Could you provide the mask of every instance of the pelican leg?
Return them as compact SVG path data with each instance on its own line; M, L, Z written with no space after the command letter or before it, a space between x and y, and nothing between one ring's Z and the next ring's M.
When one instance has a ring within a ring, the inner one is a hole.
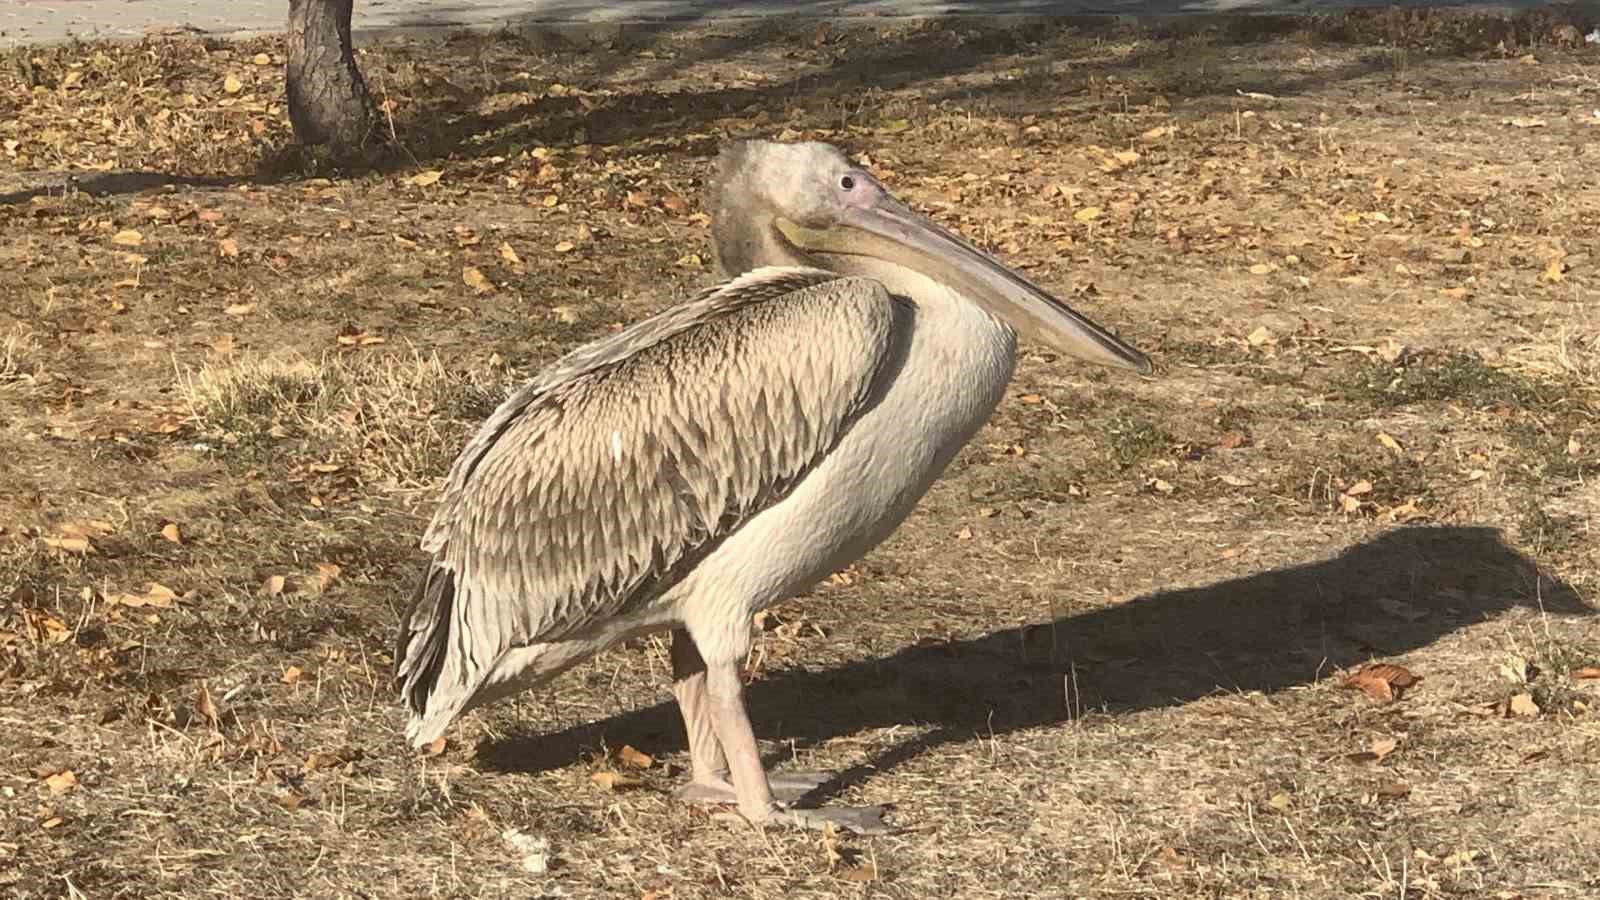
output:
M739 814L754 824L776 823L821 830L831 823L839 828L863 834L884 833L892 830L882 821L882 807L797 809L785 807L774 799L772 787L762 765L759 751L743 700L743 686L736 661L708 665L706 682L714 728L728 762Z
M691 762L691 781L677 792L678 799L693 802L734 802L734 790L728 779L728 764L715 732L708 695L706 665L687 630L680 628L673 631L670 655L673 669L673 692L684 720Z
M684 720L691 760L691 780L676 792L677 799L687 802L714 804L736 804L737 796L729 777L728 765L721 744L716 738L706 684L706 666L687 631L677 628L672 635L671 655L674 679L673 692ZM832 779L832 774L819 772L782 772L768 774L769 788L779 802L791 803Z

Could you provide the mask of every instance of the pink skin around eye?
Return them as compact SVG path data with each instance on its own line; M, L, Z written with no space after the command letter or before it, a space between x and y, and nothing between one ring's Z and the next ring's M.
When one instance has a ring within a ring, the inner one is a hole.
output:
M871 176L864 172L853 170L840 177L838 185L848 205L863 209L873 207L883 194L883 189ZM851 187L845 188L844 179L851 179Z

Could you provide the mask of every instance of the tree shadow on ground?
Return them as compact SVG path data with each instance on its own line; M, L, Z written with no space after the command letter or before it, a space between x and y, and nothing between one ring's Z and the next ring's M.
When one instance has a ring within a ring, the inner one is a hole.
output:
M0 194L0 205L25 204L37 197L59 196L75 192L81 192L96 196L134 194L170 186L221 189L244 183L265 182L265 178L225 176L186 176L146 170L69 175L64 183L49 183ZM42 182L53 177L44 173L29 173Z
M1045 20L1028 27L997 27L942 19L900 29L879 40L863 28L844 31L829 44L793 25L763 24L724 34L714 33L631 80L646 87L611 98L549 97L491 114L472 112L501 83L492 76L488 86L435 99L423 98L409 128L416 159L509 155L526 146L566 147L593 144L699 156L714 154L723 137L709 132L722 119L765 112L775 120L796 103L815 111L839 105L859 108L858 120L871 124L879 92L913 88L928 102L1030 103L1047 110L1109 78L1128 78L1158 65L1170 70L1180 42L1184 52L1208 57L1283 37L1306 27L1302 19L1252 17L1250 23L1228 19L1151 31L1127 53L1074 66L1069 77L1050 70L1069 38L1085 42L1135 38L1135 27L1105 17ZM1180 77L1166 86L1179 96L1234 95L1236 90L1261 90L1287 96L1392 69L1392 60L1375 53L1350 64L1235 83L1214 77ZM794 77L753 86L702 84L659 89L649 86L678 77L697 66L774 47L810 64ZM565 83L602 83L615 69L633 61L637 44L620 51L605 47L568 47L545 57ZM1035 70L1025 77L1001 77L981 87L949 85L945 80L990 69ZM510 31L497 40L530 42L530 56L549 45Z
M708 133L721 119L766 112L776 121L791 107L855 106L866 124L881 113L879 92L911 88L927 102L990 103L1016 114L1056 111L1064 101L1115 81L1120 87L1105 94L1107 108L1127 102L1128 85L1156 82L1170 100L1233 96L1252 91L1290 97L1397 70L1396 47L1423 54L1467 54L1538 43L1551 25L1579 15L1562 5L1506 15L1420 9L1352 9L1317 15L1198 15L1141 24L1110 16L1022 17L1010 25L959 16L916 22L888 20L886 32L868 26L833 29L809 21L683 22L669 28L576 42L514 19L496 39L522 45L509 76L537 57L566 84L600 84L624 67L637 65L639 50L660 47L664 56L629 79L641 89L616 97L549 97L489 114L473 112L503 81L487 65L481 89L453 91L449 98L421 98L411 127L417 159L509 155L526 146L568 147L585 143L634 148L664 141L650 151L700 156L714 154L723 136ZM772 49L807 65L792 77L751 87L701 82L656 89L698 66ZM1309 46L1348 45L1369 49L1346 62L1296 70L1268 63L1253 67L1240 53L1292 37ZM987 71L998 75L984 85L953 85L947 79ZM692 26L703 29L693 45L670 41L672 35ZM1062 73L1063 53L1085 58ZM1111 43L1121 44L1123 53L1102 52Z
M1569 585L1541 574L1532 560L1506 545L1491 527L1398 527L1326 559L1193 588L1152 593L1112 606L1038 625L1008 629L970 639L925 641L886 658L863 660L823 671L792 669L775 672L748 688L747 701L758 735L811 746L866 730L905 725L928 727L851 770L823 789L829 794L942 745L1067 722L1087 710L1114 716L1150 709L1176 707L1216 693L1275 692L1315 682L1344 667L1425 647L1461 628L1520 606L1573 617L1595 614ZM685 748L677 707L667 702L553 734L513 736L479 745L478 764L497 771L539 771L567 766L587 748L632 743L670 752Z
M471 85L435 77L403 106L410 112L397 124L401 145L379 155L373 168L392 171L441 159L510 156L530 146L608 145L639 152L710 157L721 147L727 119L767 113L769 125L749 125L749 132L777 129L785 113L798 104L815 119L831 110L855 109L856 120L869 125L882 114L880 92L912 88L927 103L987 104L1009 115L1056 114L1077 96L1092 110L1099 90L1106 110L1128 102L1128 91L1161 92L1173 100L1236 96L1242 90L1288 97L1395 70L1390 48L1418 43L1425 52L1464 53L1534 41L1542 26L1569 14L1555 7L1512 15L1448 15L1434 10L1347 10L1325 15L1197 15L1142 25L1109 16L1023 17L1010 25L959 16L915 22L885 20L886 31L869 21L840 28L806 20L676 21L666 28L612 32L612 37L569 38L533 22L512 21L495 36L461 35L445 41L441 52L479 56ZM79 176L70 182L0 194L0 204L18 204L72 187L95 195L131 194L168 185L212 187L294 180L310 158L291 145L267 154L254 176L216 177L138 171ZM1264 47L1294 35L1308 43L1362 45L1372 50L1344 63L1301 70L1239 64L1239 51ZM521 77L531 66L565 83L603 85L625 67L636 67L628 80L639 89L607 97L547 96L495 112L477 111L499 91L529 89ZM749 87L682 77L697 67L764 51L778 52L804 67L792 77ZM948 79L986 71L997 74L985 84L952 84ZM660 58L638 71L641 51L661 47ZM1126 51L1108 55L1087 50L1114 41ZM1067 52L1086 57L1063 73L1059 66ZM673 40L693 27L696 41ZM1217 72L1232 69L1239 77L1218 77Z

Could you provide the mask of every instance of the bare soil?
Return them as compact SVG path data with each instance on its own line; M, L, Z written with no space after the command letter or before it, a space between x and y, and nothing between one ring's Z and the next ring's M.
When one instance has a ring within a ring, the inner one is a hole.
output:
M13 897L1582 897L1600 894L1600 633L1593 618L1600 488L1600 50L1571 43L1556 13L1505 19L1369 12L1319 20L1239 19L1141 27L1078 22L999 30L962 24L691 30L594 45L512 34L366 46L360 60L403 148L370 172L335 172L293 150L283 109L282 45L169 41L18 49L0 70L0 886ZM819 801L892 804L903 833L871 839L749 829L670 800L686 761L660 639L608 652L542 690L467 716L433 757L408 752L388 675L396 616L420 569L416 542L445 469L470 428L514 385L572 345L676 303L712 280L701 186L717 147L744 134L830 140L867 160L892 188L1152 353L1160 370L1149 380L1079 367L1029 347L1008 401L906 525L879 551L761 622L748 699L774 763L840 770ZM1344 681L1373 661L1422 677L1395 699L1373 699Z

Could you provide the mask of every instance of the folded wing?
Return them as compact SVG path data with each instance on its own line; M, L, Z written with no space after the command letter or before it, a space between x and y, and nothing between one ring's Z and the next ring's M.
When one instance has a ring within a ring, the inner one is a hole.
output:
M759 269L705 292L691 301L567 355L503 403L481 427L452 466L441 502L421 544L433 556L400 632L395 675L412 710L412 738L421 744L431 739L471 698L489 668L510 648L567 638L658 597L744 522L782 498L836 443L871 399L893 345L896 304L879 283L808 268Z

